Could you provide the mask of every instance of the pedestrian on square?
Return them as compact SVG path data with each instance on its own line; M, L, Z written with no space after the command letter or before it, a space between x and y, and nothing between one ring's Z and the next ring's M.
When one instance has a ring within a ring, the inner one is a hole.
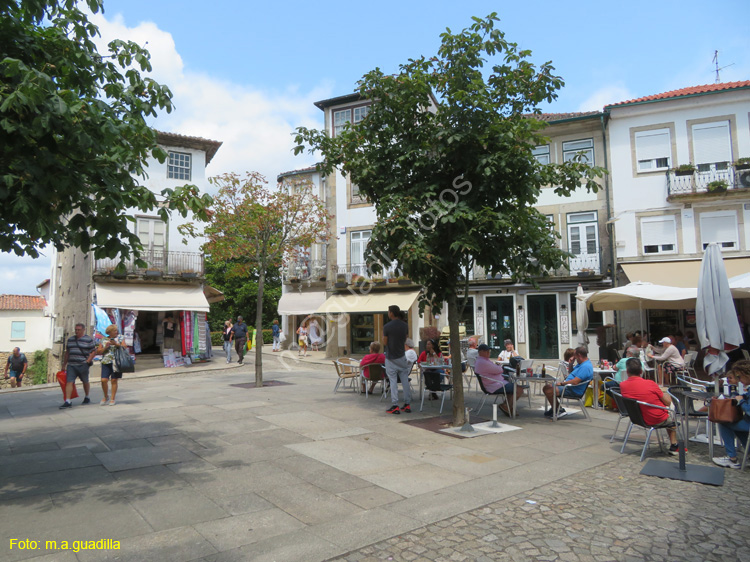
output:
M233 325L231 319L225 321L223 332L223 348L225 352L226 356L226 363L229 364L231 363L232 337L232 329Z
M19 347L15 347L12 353L8 358L5 368L4 374L6 381L9 377L10 379L11 388L22 387L22 379L26 372L28 366L28 362L25 354L21 353Z
M89 395L90 391L89 372L90 366L96 351L96 345L92 337L86 334L84 324L78 322L74 329L74 335L68 338L61 368L66 372L66 383L64 401L60 408L72 408L71 398L77 377L81 380L85 394L82 404L90 404Z
M276 352L280 351L280 328L278 319L274 319L272 326L272 340L273 344L272 351Z
M122 373L115 370L114 349L124 346L124 338L119 334L119 330L117 326L113 324L106 328L105 332L108 337L96 348L95 354L102 354L101 367L101 383L104 397L100 403L102 406L107 405L114 406L116 403L116 397L119 381L122 377ZM110 382L111 384L111 397L109 391Z
M234 341L235 349L239 357L238 362L239 365L243 365L246 350L248 333L248 326L244 321L242 316L237 316L237 321L231 329L231 337L230 341Z
M386 412L390 414L411 413L410 402L411 397L408 377L410 369L410 365L406 357L405 345L408 334L408 325L402 318L400 307L392 304L388 309L388 316L390 320L383 328L383 341L386 359L385 363L386 371L390 384L392 405ZM400 378L404 394L404 406L399 410L398 401L398 382Z
M308 326L306 320L303 320L297 330L299 351L297 356L307 357L308 337Z

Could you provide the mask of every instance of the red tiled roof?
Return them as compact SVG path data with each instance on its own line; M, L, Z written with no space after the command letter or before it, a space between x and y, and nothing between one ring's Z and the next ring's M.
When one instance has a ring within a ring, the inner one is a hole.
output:
M726 83L718 83L689 87L658 94L643 97L624 101L608 105L605 108L623 105L648 102L687 96L745 88L750 88L750 81L738 81Z
M41 296L19 295L0 295L0 310L43 310L47 305L45 298Z
M183 135L175 133L167 132L156 130L158 141L161 144L178 147L191 148L205 151L206 159L206 165L210 162L223 142L203 138Z
M530 114L526 115L530 118L536 119L541 121L550 122L562 121L570 119L582 118L597 115L601 112L595 111L591 111L589 112L581 112L559 113L552 113Z

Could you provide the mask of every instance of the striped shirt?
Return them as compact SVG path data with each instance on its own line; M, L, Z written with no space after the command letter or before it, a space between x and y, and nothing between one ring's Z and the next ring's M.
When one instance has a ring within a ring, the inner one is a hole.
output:
M79 338L72 336L67 340L68 362L70 364L84 364L96 347L94 340L88 335L84 335L83 337Z

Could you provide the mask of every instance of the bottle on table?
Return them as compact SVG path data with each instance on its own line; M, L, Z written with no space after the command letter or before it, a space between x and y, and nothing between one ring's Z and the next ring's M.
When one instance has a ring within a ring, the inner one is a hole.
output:
M516 376L519 377L521 376L521 371L520 362L517 362L516 365Z
M546 376L546 366L547 365L543 364L541 372L541 376L544 377Z

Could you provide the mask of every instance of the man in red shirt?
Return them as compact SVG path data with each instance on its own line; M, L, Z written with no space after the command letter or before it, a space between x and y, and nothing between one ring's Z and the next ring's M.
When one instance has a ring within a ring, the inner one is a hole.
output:
M656 405L670 407L671 400L654 381L642 379L642 366L639 358L629 358L626 363L628 378L620 383L620 389L623 397L632 399ZM669 413L663 410L641 406L642 416L647 425L666 429L671 443L669 450L670 454L677 454L678 450L675 423L669 420Z

